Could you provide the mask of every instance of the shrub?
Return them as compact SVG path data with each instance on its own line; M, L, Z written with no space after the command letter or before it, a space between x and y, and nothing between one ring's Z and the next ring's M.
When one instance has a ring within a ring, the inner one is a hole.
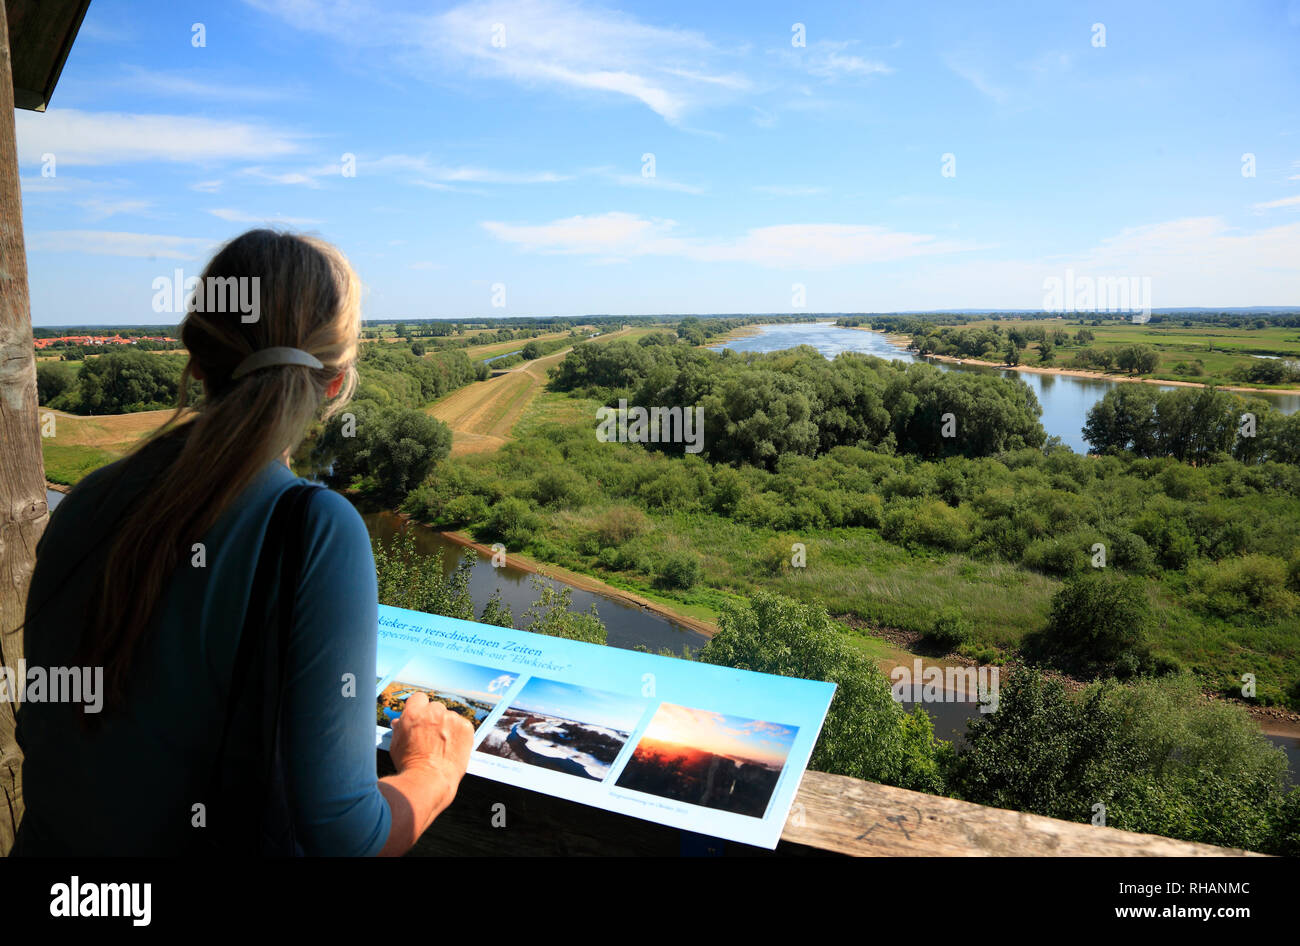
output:
M532 483L533 497L539 505L553 507L564 507L580 505L589 491L587 480L569 467L557 466L548 468L539 473Z
M530 577L530 583L540 595L522 616L526 622L524 629L530 632L602 645L607 642L607 630L598 616L595 603L585 612L575 612L571 610L572 589L567 586L560 588L535 575Z
M912 505L891 508L885 515L882 528L885 535L909 546L923 545L950 551L960 550L969 542L970 526L967 514L936 499L931 499Z
M1110 569L1090 570L1068 579L1053 598L1048 623L1041 636L1029 642L1030 650L1039 649L1065 669L1093 676L1109 674L1124 678L1152 667L1147 638L1153 614L1141 579L1123 576Z
M1139 575L1151 574L1155 567L1155 557L1147 543L1139 535L1126 531L1117 531L1109 535L1107 543L1108 564L1118 567Z
M788 536L777 536L766 541L759 551L758 557L759 565L765 573L772 575L779 575L788 573L793 567L794 552L793 547L797 540Z
M1189 573L1189 584L1192 588L1191 599L1196 606L1223 617L1249 615L1267 618L1295 613L1300 600L1288 587L1287 565L1281 560L1268 555L1252 554L1237 559L1194 566Z
M691 588L703 578L703 571L697 557L692 553L684 551L668 553L661 561L657 570L656 583L663 587L683 590Z
M1089 560L1081 541L1075 536L1057 538L1041 539L1029 544L1024 553L1023 564L1027 567L1050 575L1065 576L1073 574L1088 566Z
M636 507L624 505L609 507L597 518L594 529L595 535L600 546L606 548L620 545L645 533L650 527L649 519Z
M1142 681L1135 685L1099 684L1073 699L1059 682L1046 680L1034 670L1016 673L1002 689L999 711L973 721L951 769L950 788L959 797L986 805L1020 810L1078 822L1088 822L1098 801L1106 806L1107 824L1121 829L1278 853L1295 853L1297 800L1282 793L1285 757L1265 739L1243 708L1201 698L1194 677Z
M970 641L973 632L969 621L956 608L946 608L937 615L930 630L926 636L930 642L946 651L951 651Z
M482 497L472 494L467 494L452 498L445 506L442 513L433 524L440 527L452 528L479 522L486 518L489 514L489 508L487 503Z
M532 541L542 524L541 517L537 515L526 501L518 497L507 497L496 504L486 522L484 531L487 537L503 539L509 547L516 549L525 547Z

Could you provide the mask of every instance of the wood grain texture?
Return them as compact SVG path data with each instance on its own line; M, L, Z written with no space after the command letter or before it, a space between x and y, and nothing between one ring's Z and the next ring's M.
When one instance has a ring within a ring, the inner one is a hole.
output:
M48 520L38 419L33 335L31 326L20 189L15 140L13 91L5 0L0 0L0 275L0 519L0 665L14 667L22 654L21 627L37 541ZM22 813L20 772L21 755L14 739L14 703L0 701L0 855L12 846L13 831Z
M784 840L828 851L864 856L1241 856L1246 852L1071 822L980 805L818 772L807 772L783 834Z
M679 856L683 854L734 856L1229 856L1244 852L1008 811L818 772L806 773L776 851L701 836L473 776L465 777L453 805L439 817L410 853L414 856ZM387 754L379 752L380 775L393 771Z

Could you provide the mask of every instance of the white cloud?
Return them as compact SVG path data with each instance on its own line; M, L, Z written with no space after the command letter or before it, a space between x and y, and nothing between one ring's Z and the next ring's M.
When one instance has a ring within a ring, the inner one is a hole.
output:
M652 188L696 195L704 194L707 190L700 186L688 184L657 175L650 177L645 176L640 173L619 173L608 167L593 169L590 173L596 174L620 186Z
M1064 278L1067 268L1078 277L1150 277L1152 307L1294 305L1300 294L1300 223L1248 231L1230 226L1221 218L1202 216L1127 228L1082 252L1037 259L973 259L960 262L938 261L892 278L888 290L894 298L866 308L952 308L977 306L1035 309L1044 306L1044 280L1050 277Z
M280 17L299 29L326 33L342 44L391 50L387 62L423 78L472 74L511 81L530 88L549 87L636 100L672 123L678 123L696 106L726 99L751 87L748 79L725 64L727 56L699 32L651 25L629 14L573 0L471 0L438 14L404 14L373 0L245 0L249 5Z
M892 74L895 70L885 63L878 60L867 59L845 52L854 44L850 41L836 42L825 41L811 44L804 50L790 53L792 57L798 60L808 73L818 78L833 79L856 78Z
M1258 211L1291 206L1300 206L1300 195L1291 196L1272 201L1254 204L1253 208Z
M977 248L972 245L936 240L933 236L900 232L872 225L821 224L785 224L751 229L737 237L692 238L677 235L675 221L645 218L622 212L612 212L601 215L575 216L540 225L519 225L488 221L482 226L500 240L536 252L626 258L641 256L672 256L707 262L737 262L784 268L823 268L886 262L921 256L959 252Z
M106 200L99 198L90 198L77 204L87 211L91 221L98 221L120 213L140 213L146 211L153 206L152 201L126 199L114 201Z
M320 220L306 218L286 217L278 214L272 215L258 215L231 209L221 208L208 210L213 215L228 222L239 223L262 224L299 227L314 226L320 224Z
M1244 290L1245 282L1269 270L1289 271L1291 285L1300 290L1300 269L1295 264L1300 258L1300 223L1249 231L1231 227L1222 218L1201 216L1124 229L1115 236L1104 240L1082 258L1081 264L1104 274L1148 275L1173 283L1180 280L1196 283L1209 276L1239 282L1238 288ZM1195 302L1165 303L1157 301L1156 305L1197 305ZM1206 304L1222 304L1223 293L1218 293L1220 300ZM1300 291L1292 291L1292 298L1300 297Z
M26 194L57 192L62 192L71 189L72 183L65 178L51 177L45 177L38 175L20 178L21 193Z
M416 182L428 185L477 184L521 184L552 183L570 180L571 176L548 171L511 171L469 166L446 166L430 159L428 155L393 154L370 160L358 160L358 174L376 174L407 173L415 176ZM333 173L339 173L336 166Z
M124 76L115 80L99 80L98 84L124 88L153 95L182 97L188 99L212 99L224 102L266 102L280 100L290 96L289 90L279 81L255 85L237 82L227 77L215 76L205 77L193 70L167 72L128 65Z
M753 189L757 192L771 196L786 197L797 197L816 196L828 193L829 189L822 186L792 186L770 185L756 185Z
M253 123L164 114L94 113L70 109L53 109L44 113L21 110L15 114L19 164L24 165L40 164L43 154L53 154L59 165L101 165L151 161L193 163L235 160L259 159L296 153L300 146L294 136Z
M194 259L206 255L215 244L210 239L126 232L79 230L57 230L34 232L28 242L28 249L34 251L76 253L143 258Z
M289 185L303 185L313 189L321 186L319 179L327 175L320 173L313 173L313 170L299 171L270 171L260 166L252 166L241 169L241 174L271 183ZM339 169L337 165L331 170L336 177L339 173Z
M970 63L950 58L946 61L949 69L976 88L979 92L1000 104L1004 104L1010 98L1007 90L989 78L984 69Z

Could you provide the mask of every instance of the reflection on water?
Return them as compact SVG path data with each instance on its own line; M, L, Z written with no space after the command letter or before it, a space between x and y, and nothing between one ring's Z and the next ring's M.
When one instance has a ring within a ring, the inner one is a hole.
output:
M1110 389L1124 382L1064 375L1023 372L986 366L962 365L931 361L943 370L987 373L1000 372L1004 377L1020 379L1033 390L1042 408L1041 423L1049 436L1056 436L1078 453L1087 452L1087 445L1082 436L1082 428L1088 412ZM762 326L757 334L710 346L715 350L726 348L742 352L764 352L780 350L808 344L829 359L844 351L858 352L894 361L915 362L921 358L889 342L882 333L836 326L830 323L791 323ZM1294 413L1300 409L1300 395L1257 394L1283 413ZM1159 385L1161 389L1172 390L1175 385Z
M393 512L382 511L362 512L371 536L387 542L403 527L413 529L417 551L432 557L442 550L444 575L449 575L463 556L471 558L474 563L470 575L469 590L476 607L480 611L495 590L500 590L503 602L510 606L516 628L523 628L525 611L540 595L529 581L531 574L513 566L493 567L489 557L455 542L433 529L403 520ZM630 649L641 643L656 653L665 647L679 655L684 646L696 651L708 641L704 634L654 613L611 597L577 588L571 588L573 611L585 611L594 603L599 616L607 627L609 645Z

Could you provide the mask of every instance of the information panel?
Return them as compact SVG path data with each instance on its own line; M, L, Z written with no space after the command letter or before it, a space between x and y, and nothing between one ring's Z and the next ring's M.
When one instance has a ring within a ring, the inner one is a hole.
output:
M379 614L377 745L387 749L392 723L411 694L422 691L475 725L475 747L467 770L472 774L706 835L775 848L834 693L834 684L758 673L567 640L380 605Z

